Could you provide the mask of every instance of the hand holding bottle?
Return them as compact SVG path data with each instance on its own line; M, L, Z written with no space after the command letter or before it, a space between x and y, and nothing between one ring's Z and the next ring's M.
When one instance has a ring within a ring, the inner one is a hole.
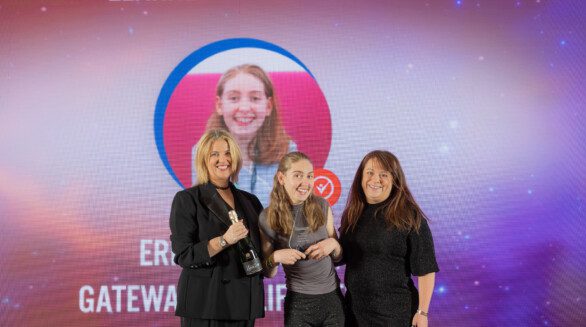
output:
M226 234L230 233L229 237L234 236L234 238L237 242L237 250L239 254L242 265L247 276L248 275L252 275L262 271L262 266L259 255L252 242L247 230L244 226L243 221L238 219L235 209L228 212L232 224L229 228ZM233 231L229 230L234 227ZM226 241L231 241L232 239Z
M236 244L239 240L243 239L248 235L248 231L244 225L243 220L238 220L238 222L231 225L229 227L225 234L223 236L225 241L230 245Z

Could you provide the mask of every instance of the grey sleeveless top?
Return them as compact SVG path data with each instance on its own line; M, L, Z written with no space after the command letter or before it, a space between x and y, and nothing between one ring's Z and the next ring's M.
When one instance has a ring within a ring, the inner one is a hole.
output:
M320 260L307 259L298 261L293 265L283 265L286 279L287 289L299 293L316 295L329 293L333 291L337 288L337 279L336 272L331 257L328 256ZM267 213L268 209L264 209L259 216L260 227L271 242L275 251L281 249L292 248L304 252L309 246L322 240L328 238L326 223L313 232L310 231L303 210L304 203L292 206L292 214L294 221L294 228L291 236L288 237L278 234L270 228L267 219ZM317 197L319 204L327 218L329 204L324 198Z

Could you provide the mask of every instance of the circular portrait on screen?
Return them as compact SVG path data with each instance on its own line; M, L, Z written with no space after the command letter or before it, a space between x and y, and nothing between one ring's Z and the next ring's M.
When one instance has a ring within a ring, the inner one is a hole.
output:
M293 151L301 151L307 153L315 163L316 167L323 167L327 159L331 143L331 124L329 108L323 94L311 73L300 61L284 50L266 42L248 39L233 39L214 51L206 51L205 57L198 55L190 61L190 57L180 64L166 83L174 83L173 87L165 85L159 99L155 120L155 131L160 154L168 170L180 185L186 188L196 184L197 178L194 163L198 140L207 129L225 128L234 136L242 151L243 165L236 187L255 194L267 207L278 162L284 154ZM180 67L183 72L174 77Z

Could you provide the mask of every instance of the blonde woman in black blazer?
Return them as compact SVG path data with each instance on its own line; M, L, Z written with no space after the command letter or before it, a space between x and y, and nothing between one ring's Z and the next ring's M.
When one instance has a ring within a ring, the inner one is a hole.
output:
M181 317L181 326L226 326L235 327L254 326L254 319L264 317L264 293L262 277L258 274L249 277L244 273L235 244L249 234L258 254L260 247L258 216L263 208L257 197L247 192L238 190L232 182L236 182L242 163L239 147L231 135L223 130L212 130L205 133L198 143L196 161L198 184L191 188L178 192L173 201L170 218L171 240L175 263L183 268L177 287L177 302L176 315ZM236 210L241 221L236 224L231 224L228 215L228 210Z

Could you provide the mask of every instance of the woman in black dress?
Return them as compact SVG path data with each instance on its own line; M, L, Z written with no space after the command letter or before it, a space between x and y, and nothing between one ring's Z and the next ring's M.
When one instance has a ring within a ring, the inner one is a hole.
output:
M238 241L250 235L251 242L259 253L260 247L258 217L263 207L256 196L236 188L232 182L236 182L242 162L238 145L228 132L221 130L210 130L204 134L198 143L196 161L198 185L178 192L173 201L170 218L171 240L175 263L183 268L178 282L176 315L181 317L181 325L187 327L252 327L256 318L264 317L264 291L262 277L258 274L246 275L240 260ZM228 210L235 210L241 220L233 224L229 221Z
M405 176L397 158L391 152L378 150L368 153L362 161L355 175L341 223L341 239L346 265L345 279L347 310L347 321L350 326L409 326L428 327L428 312L434 286L435 274L439 270L436 262L432 237L425 215L415 201L407 186ZM418 276L418 291L411 279L411 275Z

